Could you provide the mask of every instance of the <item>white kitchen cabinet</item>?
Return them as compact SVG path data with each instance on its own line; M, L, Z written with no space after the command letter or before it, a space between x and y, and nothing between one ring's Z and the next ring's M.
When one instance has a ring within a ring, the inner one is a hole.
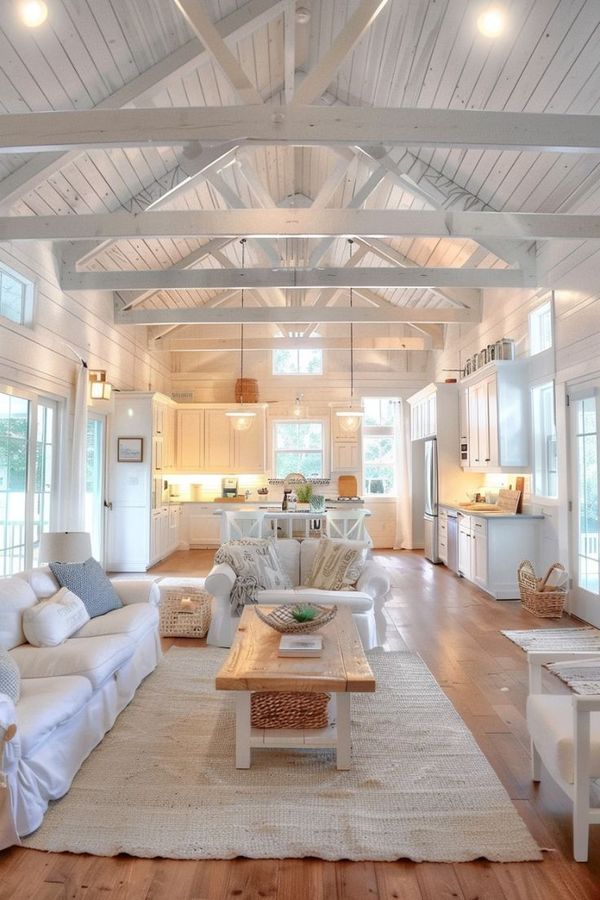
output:
M176 414L177 429L176 452L176 468L183 469L201 471L205 468L204 438L205 430L205 409L191 408L178 408Z
M252 428L245 432L238 432L232 429L233 439L233 474L262 473L266 471L266 435L265 412L261 408L257 413Z
M218 547L220 544L220 529L221 521L219 516L215 514L214 508L204 508L200 506L193 505L188 514L188 531L189 543L191 547Z
M360 467L360 459L358 442L346 443L348 442L334 442L333 448L332 465L332 470L336 472L347 472L356 473Z
M414 441L437 435L437 390L436 385L431 385L408 400L411 406L411 439Z
M438 514L438 557L444 564L448 565L448 527L447 523L448 519L447 512L444 508L440 507Z
M171 505L168 510L168 539L167 543L168 553L172 553L179 547L180 541L181 522L182 510L181 505Z
M479 518L472 518L471 533L471 577L473 582L485 590L488 584L487 543L487 520Z
M526 362L516 361L499 361L488 365L461 382L460 408L461 412L460 462L462 467L474 471L490 471L494 472L527 470L529 466L529 428L530 420Z
M231 418L226 416L224 408L204 409L204 435L205 447L203 468L209 471L222 472L227 473L235 467L234 457L234 432L231 422ZM250 432L244 432L244 436ZM256 424L254 423L252 431Z
M459 523L458 565L459 574L471 581L472 576L471 517L458 513Z

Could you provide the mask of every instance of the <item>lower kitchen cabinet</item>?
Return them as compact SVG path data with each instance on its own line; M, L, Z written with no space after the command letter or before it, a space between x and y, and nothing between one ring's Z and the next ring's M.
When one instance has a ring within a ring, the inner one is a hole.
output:
M540 526L543 520L543 516L487 517L471 516L459 511L459 551L458 573L498 600L519 599L517 572L519 564L526 558L536 563L540 553Z

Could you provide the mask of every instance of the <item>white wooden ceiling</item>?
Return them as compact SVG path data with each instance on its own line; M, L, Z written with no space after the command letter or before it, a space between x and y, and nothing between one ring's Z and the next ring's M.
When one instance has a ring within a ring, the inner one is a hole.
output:
M600 1L592 0L505 0L510 23L507 33L494 41L482 37L474 27L481 0L390 0L340 67L321 102L337 104L573 113L597 113L600 102ZM0 6L0 111L7 113L93 108L195 39L173 0L53 0L47 25L34 31L24 28L15 16L14 3L6 0ZM595 185L600 172L598 155L422 148L407 153L398 147L391 154L418 186L433 187L445 197L444 206L518 211L569 212ZM62 166L10 204L13 214L74 214L141 209L180 179L181 151L176 148L92 150L69 155ZM226 209L236 196L239 206L259 206L239 164L254 172L273 205L309 205L340 159L334 150L315 147L245 147L215 178L197 182L164 209ZM284 81L284 21L280 13L232 46L243 70L267 103L281 104ZM142 106L219 106L239 103L235 90L205 53L202 64L190 66L142 97ZM358 5L358 0L301 0L312 15L307 25L296 24L296 79L316 66ZM168 268L202 246L203 240L123 240L103 248L86 266L92 270ZM397 253L422 266L507 266L506 260L468 240L410 238L384 241ZM391 175L382 179L363 204L366 209L427 209L432 205ZM354 159L328 204L333 208L350 205L373 171L363 158ZM281 266L307 265L318 242L306 239L281 239L270 243ZM433 306L449 302L431 290L398 289L377 291L386 301L403 306ZM197 290L152 293L141 302L145 307L206 304L214 293ZM21 155L0 155L0 197L3 189L29 159ZM242 0L207 0L205 7L214 23L244 7ZM320 263L342 267L349 257L346 240L333 240ZM265 266L265 247L251 240L247 248L246 264ZM240 266L240 246L235 242L221 250L225 262ZM361 266L393 265L394 261L367 251ZM199 265L218 268L224 261L208 255Z

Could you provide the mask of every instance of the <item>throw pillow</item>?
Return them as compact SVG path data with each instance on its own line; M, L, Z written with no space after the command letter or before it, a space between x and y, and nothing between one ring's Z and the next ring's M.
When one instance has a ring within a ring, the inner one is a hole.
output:
M320 541L314 560L310 577L307 583L308 587L325 590L346 590L354 585L360 576L365 563L368 547L367 542L335 540L324 537Z
M91 618L82 600L64 586L52 597L41 601L34 606L23 611L23 629L28 642L32 645L38 647L47 647L59 645L81 628Z
M292 585L287 575L283 569L277 552L275 539L254 539L249 538L229 542L221 546L215 556L215 563L227 563L231 566L238 577L247 576L253 576L256 580L260 589L277 589L284 590L291 589Z
M99 563L95 559L91 558L83 563L50 563L50 569L62 587L66 587L81 599L91 618L102 615L116 609L121 608L123 604L106 574Z
M20 684L21 680L20 673L16 663L10 655L8 651L0 648L0 692L8 695L15 705L18 701L20 696Z

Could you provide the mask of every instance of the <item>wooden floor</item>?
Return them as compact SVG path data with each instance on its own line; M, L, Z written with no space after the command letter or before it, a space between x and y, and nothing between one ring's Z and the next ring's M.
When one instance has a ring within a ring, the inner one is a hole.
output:
M285 900L372 900L376 898L488 900L559 900L598 900L600 896L600 826L593 826L589 864L574 864L571 855L570 804L547 778L537 787L530 782L528 744L524 715L527 679L524 653L498 633L502 628L552 627L562 623L534 619L515 602L496 602L439 566L432 566L415 553L389 551L376 554L390 572L394 592L386 608L389 621L387 649L393 649L399 633L411 648L419 652L474 734L540 846L547 849L543 862L511 864L480 862L458 864L343 862L332 863L314 860L169 861L48 854L16 848L0 853L0 900L103 898L163 900L220 900L224 898L279 898ZM162 574L205 574L210 566L212 551L193 551L175 554L153 570Z

